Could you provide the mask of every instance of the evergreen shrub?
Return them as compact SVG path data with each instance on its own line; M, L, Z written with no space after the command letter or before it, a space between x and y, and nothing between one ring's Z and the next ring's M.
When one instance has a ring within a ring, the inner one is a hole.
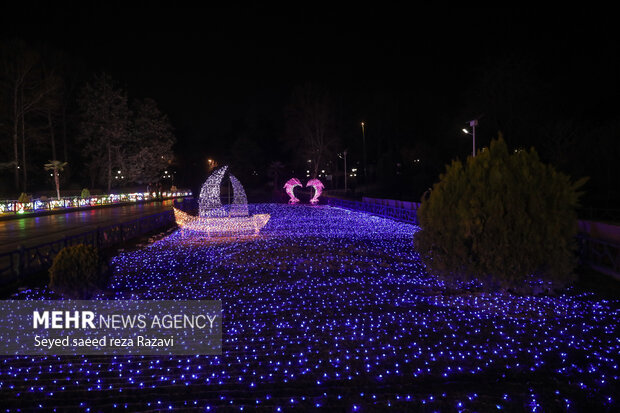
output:
M534 149L510 152L501 136L490 144L490 148L478 152L477 157L469 157L465 165L458 160L449 165L418 210L418 218L422 229L415 234L415 245L427 267L452 285L457 286L472 281L481 282L485 289L524 292L548 291L561 288L571 281L575 264L575 237L577 229L576 209L580 194L579 189L585 182L585 178L573 183L568 176L541 162Z
M67 297L75 299L87 299L91 297L99 290L104 287L107 281L107 277L97 251L94 247L81 244L73 246L68 246L62 249L55 257L49 270L50 280L49 288Z
M24 193L22 192L18 198L18 202L21 203L27 203L32 201L32 197L26 193Z

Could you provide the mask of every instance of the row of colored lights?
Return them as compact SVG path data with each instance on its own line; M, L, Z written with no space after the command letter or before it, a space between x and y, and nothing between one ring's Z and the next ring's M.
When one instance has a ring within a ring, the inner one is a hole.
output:
M43 201L39 199L29 202L21 202L13 200L5 201L0 201L0 214L7 213L13 213L22 214L28 212L33 212L46 210L65 209L77 208L91 206L97 206L106 205L123 202L138 202L157 199L159 195L155 192L146 192L142 193L115 194L95 196L87 198L72 197L72 198L51 199ZM170 198L186 196L191 196L191 191L179 191L175 192L162 192L161 197L166 198Z
M66 405L81 411L124 410L241 410L290 411L330 407L346 411L380 410L390 407L397 410L486 411L492 410L549 411L612 410L617 403L619 353L618 328L620 302L600 299L591 294L569 291L559 296L517 296L509 294L449 292L440 280L426 272L411 244L416 226L337 208L322 206L250 205L251 214L269 213L272 218L258 236L215 239L182 229L142 250L119 254L113 261L114 277L108 294L99 299L220 299L224 313L223 356L115 357L12 357L0 360L0 383L7 412L39 407L46 410ZM56 297L48 289L25 290L15 298L48 299Z

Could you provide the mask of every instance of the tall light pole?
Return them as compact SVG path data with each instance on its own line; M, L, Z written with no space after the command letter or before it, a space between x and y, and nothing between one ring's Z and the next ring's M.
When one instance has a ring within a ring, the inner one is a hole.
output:
M475 131L477 124L478 126L478 121L479 120L475 119L469 122L469 124L472 128L472 132L470 133L467 129L463 128L463 132L472 136L472 157L475 157L476 153L475 136Z
M363 122L361 122L362 131L363 139L363 160L364 176L364 180L366 184L367 173L366 162L366 155L365 136L365 123Z
M344 157L344 182L345 196L347 192L347 149L345 149L343 153Z
M346 162L347 154L347 149L345 149L342 154L338 154L338 158L339 157L342 159L344 159L344 185L345 193L346 195L347 189L347 160Z

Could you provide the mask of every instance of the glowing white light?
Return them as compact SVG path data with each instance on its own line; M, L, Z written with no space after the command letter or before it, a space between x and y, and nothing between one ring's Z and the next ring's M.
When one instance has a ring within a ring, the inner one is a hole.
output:
M246 233L250 232L257 233L266 225L270 218L270 214L257 214L249 216L237 217L218 217L210 218L193 216L173 207L176 222L180 228L192 231L201 232L205 233L209 236L213 235Z
M270 220L270 214L258 214L250 216L248 212L247 197L241 183L232 174L228 174L232 185L234 196L232 204L227 209L221 204L220 193L221 183L229 167L223 166L212 173L202 186L199 199L199 217L193 216L173 207L176 223L181 228L205 233L209 236L213 234L234 234L250 232L258 233L263 226Z
M247 197L243 187L236 177L231 174L229 178L232 184L234 196L233 201L230 208L229 216L248 216L248 206Z
M212 173L203 184L199 197L199 217L221 217L226 216L226 212L221 203L220 196L220 190L221 182L225 174L228 167L227 166L223 166Z

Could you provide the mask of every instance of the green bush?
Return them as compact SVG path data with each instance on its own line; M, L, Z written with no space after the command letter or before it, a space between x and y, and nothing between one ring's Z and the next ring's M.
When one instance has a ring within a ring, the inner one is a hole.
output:
M415 235L415 244L425 265L453 285L474 280L479 281L488 289L508 289L519 292L528 292L561 288L572 280L575 261L575 236L577 228L576 208L580 194L577 190L585 183L585 179L572 183L568 176L541 162L535 150L508 152L507 146L501 136L492 142L489 149L478 152L476 157L469 157L465 166L459 161L453 161L434 186L428 199L424 200L418 211L421 230Z
M81 192L80 198L90 198L91 196L89 189L85 188L83 188Z
M55 291L70 298L79 299L88 299L97 291L105 286L107 280L96 249L90 246L79 244L78 245L65 247L57 254L49 271L50 279L50 288Z
M32 200L31 196L25 193L21 193L18 199L18 202L21 203L27 203L32 201Z

